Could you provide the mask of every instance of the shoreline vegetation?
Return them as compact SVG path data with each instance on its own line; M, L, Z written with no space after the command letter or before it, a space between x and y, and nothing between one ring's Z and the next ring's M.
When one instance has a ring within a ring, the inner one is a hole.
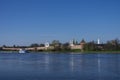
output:
M98 53L105 54L109 54L113 53L116 54L120 54L120 51L86 51L82 52L77 50L78 51L73 50L75 51L28 51L28 53L56 53L54 54L59 53L57 54L61 53L59 54L63 53L67 53L65 54L69 53L73 53L74 55L74 53L87 54L100 54ZM0 51L0 53L18 53L18 51Z
M50 52L55 53L69 53L67 52L72 53L72 52L75 53L120 53L120 40L118 39L110 40L104 43L102 43L95 41L86 42L83 38L80 42L79 42L75 40L69 41L71 42L62 43L58 40L54 40L50 43L40 44L34 43L29 46L18 46L14 45L12 46L8 46L4 45L0 47L0 52L12 53L16 53L21 49L25 50L31 53L37 52L35 53L45 52L52 53Z

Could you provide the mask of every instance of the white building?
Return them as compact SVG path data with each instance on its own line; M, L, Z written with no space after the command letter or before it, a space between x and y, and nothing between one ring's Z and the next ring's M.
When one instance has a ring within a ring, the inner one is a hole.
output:
M69 44L71 47L74 46L73 41L72 39Z
M50 46L49 42L46 42L45 45L46 49L47 48Z
M97 44L100 44L100 39L98 37Z

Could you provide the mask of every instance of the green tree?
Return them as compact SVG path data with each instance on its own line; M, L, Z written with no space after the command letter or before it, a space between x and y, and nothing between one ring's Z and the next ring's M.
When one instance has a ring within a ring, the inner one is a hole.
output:
M43 44L38 45L41 47L42 47L46 46Z
M4 45L2 47L6 48L8 46Z
M0 47L0 50L2 50L2 47Z
M113 51L120 50L120 43L119 39L116 39L108 41L107 42L104 47L105 50L108 51Z
M40 44L34 43L29 46L31 47L39 47L39 45Z
M60 51L61 49L61 42L60 44L59 40L53 40L51 45L54 46L54 51Z
M66 43L64 43L61 48L62 48L62 50L66 51L70 50L70 47L68 42Z
M92 41L87 43L86 43L84 47L84 50L87 51L95 51L96 49L96 45L94 41Z
M13 45L13 48L16 48L16 45Z

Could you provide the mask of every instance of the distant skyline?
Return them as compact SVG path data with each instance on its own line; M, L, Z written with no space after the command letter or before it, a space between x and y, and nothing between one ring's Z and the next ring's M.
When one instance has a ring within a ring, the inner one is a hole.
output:
M53 40L59 40L62 42L67 42L73 39L75 39L79 41L84 38L87 41L97 40L99 38L102 42L113 39L117 38L120 39L120 0L0 0L0 46L5 44L6 45L29 45L32 43L43 43L47 41L50 42Z

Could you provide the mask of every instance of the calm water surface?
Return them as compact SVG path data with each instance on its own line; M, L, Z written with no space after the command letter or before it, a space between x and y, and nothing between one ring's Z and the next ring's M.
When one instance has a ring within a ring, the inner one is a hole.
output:
M120 54L69 54L71 53L63 54L55 54L49 53L51 54L45 53L29 53L25 54L9 53L0 53L0 80L120 80Z

